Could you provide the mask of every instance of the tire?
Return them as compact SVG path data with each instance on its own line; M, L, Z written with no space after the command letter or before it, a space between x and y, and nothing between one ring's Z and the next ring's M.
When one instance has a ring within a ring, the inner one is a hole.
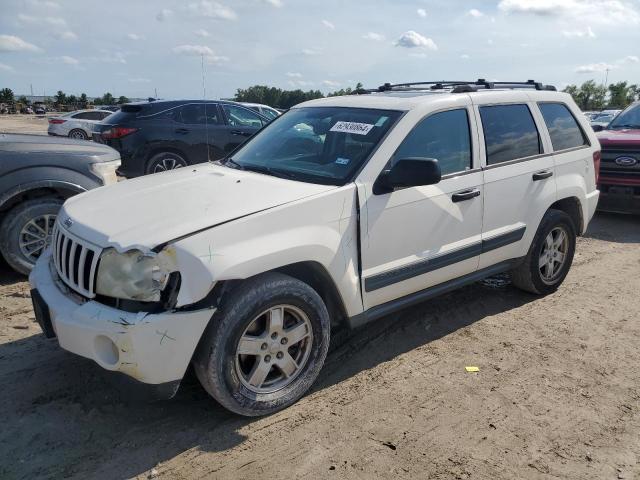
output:
M162 152L152 156L148 162L146 170L146 174L158 173L184 167L188 165L188 163L184 157L173 152Z
M325 361L330 341L330 323L328 311L320 296L308 285L294 278L278 273L266 273L246 281L233 291L213 317L202 338L194 357L194 368L199 380L207 392L225 408L239 415L250 416L267 415L290 406L305 394L317 377ZM284 318L279 336L273 335L270 325L279 325L278 318ZM298 341L293 339L288 343L288 336L302 337L301 332L306 332L306 338ZM257 377L265 370L269 373L253 384L251 380ZM245 355L239 354L240 344L244 350L258 353ZM291 369L288 377L284 372L292 365L299 367L296 371ZM281 309L285 314L265 313ZM296 327L287 327L294 321ZM290 364L290 358L295 360L294 364Z
M34 265L35 261L50 243L53 226L59 210L63 203L59 198L45 197L20 203L8 212L0 225L0 251L7 262L14 270L26 275L30 272ZM32 242L44 242L42 245ZM45 237L40 236L46 231ZM33 254L28 255L29 251Z
M557 290L564 280L571 266L575 251L576 239L575 227L571 219L565 212L552 209L546 212L537 230L527 255L522 263L512 271L512 283L517 287L528 292L541 295L550 294ZM564 234L565 241L560 246L560 231ZM549 246L559 244L558 249ZM550 259L553 260L550 267Z
M69 132L68 137L70 138L82 140L86 140L89 138L85 131L81 129L74 129Z

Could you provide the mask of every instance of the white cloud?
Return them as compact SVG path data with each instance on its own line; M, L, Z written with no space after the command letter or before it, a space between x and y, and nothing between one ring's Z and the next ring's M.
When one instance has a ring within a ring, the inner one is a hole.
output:
M210 33L207 30L203 29L199 29L194 32L195 34L196 35L204 38L209 37L210 37Z
M127 78L128 82L133 83L150 83L151 81L150 79L146 78L139 77L135 77L133 78Z
M479 18L484 16L484 14L480 11L476 9L471 9L468 11L468 15L473 16L471 17Z
M30 15L23 14L19 14L17 19L23 23L30 24L44 25L43 24L48 25L52 27L66 27L67 23L65 19L60 17L44 16L46 17L38 17Z
M236 19L237 15L234 10L215 1L201 0L201 1L189 4L187 8L192 13L200 17L215 18L215 19L232 20Z
M266 3L269 4L274 7L279 8L283 7L284 5L285 4L281 1L283 0L265 0Z
M640 24L640 14L638 4L628 0L501 0L498 5L499 9L506 13L531 14L541 16L565 16L573 23L583 23L619 25Z
M322 24L326 27L332 30L335 30L335 25L329 21L327 20L322 20Z
M208 64L213 64L218 65L222 63L230 61L229 57L216 55L214 51L210 47L202 45L181 45L173 48L172 47L172 51L177 54L181 54L189 56L203 56Z
M402 34L395 44L397 46L408 48L425 48L431 50L437 50L438 48L434 41L430 38L425 37L417 32L411 30Z
M562 35L568 38L596 38L596 36L592 29L588 26L586 30L568 30L562 31Z
M287 77L292 78L302 78L302 74L297 72L287 72L286 75Z
M631 55L629 56L627 56L617 62L620 64L634 63L638 63L640 60L639 56Z
M56 9L61 8L59 4L53 1L49 0L29 0L29 4L37 8L49 8Z
M0 71L11 72L15 72L15 69L9 65L2 63L0 63Z
M466 60L470 58L471 57L467 54L464 54L460 55L460 58L464 60Z
M384 35L373 32L368 32L367 34L363 35L363 39L375 41L382 41L386 40Z
M74 32L70 30L65 30L67 31L58 32L54 32L52 35L56 38L62 40L76 40L79 38L78 37Z
M173 11L165 8L160 11L156 16L157 21L162 22L169 18L169 17L173 15Z
M122 64L126 64L126 54L119 51L114 51L102 50L100 56L93 56L88 58L88 60L101 63Z
M580 66L575 69L575 73L599 73L604 72L607 70L613 70L621 68L629 64L636 63L640 62L640 57L633 55L628 56L624 57L617 60L612 64L604 62L593 63Z
M314 85L314 82L310 81L298 80L289 80L288 84L293 87L309 87Z
M325 80L321 83L323 83L323 85L330 87L336 87L340 86L340 83L335 81L329 80Z
M320 54L320 51L315 49L306 48L302 50L302 52L303 54L309 56L315 56Z
M59 60L63 63L69 65L77 65L80 63L79 60L73 57L64 55L66 56L63 56L59 57Z
M10 35L0 35L0 52L38 52L42 51L42 49L32 44L25 41L19 37Z
M427 11L425 9L421 8L420 8L416 10L418 15L419 16L423 18L427 17Z
M135 33L129 33L125 36L129 39L135 41L143 40L144 38L143 36Z

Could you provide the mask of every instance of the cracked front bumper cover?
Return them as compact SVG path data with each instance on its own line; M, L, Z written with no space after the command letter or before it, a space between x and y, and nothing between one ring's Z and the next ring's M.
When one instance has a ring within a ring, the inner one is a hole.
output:
M158 314L131 313L115 309L93 301L85 301L61 284L51 266L51 256L48 250L38 261L30 276L31 286L37 291L48 310L53 329L62 348L73 353L93 360L105 369L123 373L141 382L155 385L178 381L182 379L201 336L215 309L208 309L186 312L166 312Z

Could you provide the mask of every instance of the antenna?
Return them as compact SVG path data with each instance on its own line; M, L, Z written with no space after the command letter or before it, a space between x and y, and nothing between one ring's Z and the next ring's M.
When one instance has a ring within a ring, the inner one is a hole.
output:
M208 114L207 109L208 105L206 102L206 85L205 78L204 57L204 53L201 56L201 65L202 81L203 97L203 101L205 101L204 105L205 121L206 142L207 148L207 161L211 161L210 152L209 136L208 123Z

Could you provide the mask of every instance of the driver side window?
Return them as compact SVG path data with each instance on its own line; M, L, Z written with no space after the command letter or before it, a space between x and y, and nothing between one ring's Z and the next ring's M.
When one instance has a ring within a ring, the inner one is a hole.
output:
M390 167L398 160L405 158L418 157L437 159L443 175L466 171L472 168L471 140L468 114L466 109L457 109L433 114L421 121L406 137L395 153L389 166Z

